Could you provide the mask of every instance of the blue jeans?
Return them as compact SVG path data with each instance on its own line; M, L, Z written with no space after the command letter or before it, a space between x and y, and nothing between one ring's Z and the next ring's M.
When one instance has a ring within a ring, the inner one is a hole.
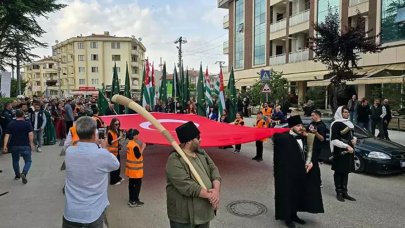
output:
M357 123L357 112L355 111L350 111L350 121L353 123Z
M35 130L34 133L34 142L37 147L41 147L42 146L43 138L43 130Z
M29 146L11 146L9 149L12 154L13 165L14 173L15 171L15 176L19 177L20 175L20 169L19 164L20 156L22 156L25 162L25 163L22 174L28 175L27 174L31 166L32 161L31 158L31 147Z

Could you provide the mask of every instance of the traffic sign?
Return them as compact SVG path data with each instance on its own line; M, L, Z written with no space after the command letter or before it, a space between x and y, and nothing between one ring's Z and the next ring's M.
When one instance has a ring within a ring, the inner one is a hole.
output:
M262 81L265 80L270 80L271 74L271 70L263 70L263 68L260 72L260 78Z
M267 83L266 83L263 88L262 91L264 93L271 93L271 89Z

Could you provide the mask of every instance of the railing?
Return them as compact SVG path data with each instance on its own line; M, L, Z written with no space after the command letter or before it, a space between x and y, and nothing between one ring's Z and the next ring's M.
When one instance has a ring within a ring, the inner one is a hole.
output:
M285 54L281 54L276 56L270 57L270 65L278 65L285 64L286 62L286 56Z
M350 0L350 4L349 2L350 6L354 6L360 4L364 2L368 2L368 0Z
M223 28L225 29L229 28L229 15L225 15L223 18Z
M300 50L292 52L289 53L289 62L293 63L294 62L299 62L304 61L309 59L309 50L307 49L303 49L305 50Z
M289 24L291 26L299 24L305 22L309 21L309 16L310 14L309 10L305 10L307 11L299 12L299 13L294 15L290 17Z
M223 44L223 54L228 54L229 52L229 42L228 41L224 41Z
M270 25L270 32L275 32L286 28L286 18L283 19L277 22Z

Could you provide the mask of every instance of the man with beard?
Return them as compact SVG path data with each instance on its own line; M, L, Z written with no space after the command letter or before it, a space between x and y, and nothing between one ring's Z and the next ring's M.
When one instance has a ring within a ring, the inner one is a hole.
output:
M319 183L318 181L317 186L311 185L312 181L306 181L311 178L307 173L311 172L313 165L311 161L313 152L309 152L306 157L303 149L304 145L303 140L306 135L300 116L293 116L288 119L288 124L291 129L289 132L274 135L274 169L275 191L275 214L276 220L284 220L287 227L295 227L295 222L301 224L307 223L296 215L298 211L314 213L323 213L323 207Z
M171 228L208 228L210 221L214 218L216 209L218 208L220 200L219 191L220 193L221 178L218 169L212 160L205 151L200 148L200 132L193 122L190 121L176 128L177 135L180 142L180 146L200 176L207 188L207 191L200 186L192 175L189 167L180 155L176 152L172 152L169 157L166 165L167 187L166 185L167 203L167 211Z
M331 136L330 145L333 156L332 170L334 170L334 180L337 196L337 200L343 202L346 200L355 201L355 199L347 194L348 175L354 168L354 147L356 143L357 139L353 135L354 129L354 125L349 119L350 113L348 108L344 106L340 106L336 111L334 117L334 121L331 125Z

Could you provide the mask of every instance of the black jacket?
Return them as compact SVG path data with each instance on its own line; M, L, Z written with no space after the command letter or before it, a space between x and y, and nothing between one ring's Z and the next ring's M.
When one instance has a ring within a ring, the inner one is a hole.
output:
M369 105L365 106L364 106L360 104L357 107L357 122L366 123L368 123L370 119L371 112L370 107Z

